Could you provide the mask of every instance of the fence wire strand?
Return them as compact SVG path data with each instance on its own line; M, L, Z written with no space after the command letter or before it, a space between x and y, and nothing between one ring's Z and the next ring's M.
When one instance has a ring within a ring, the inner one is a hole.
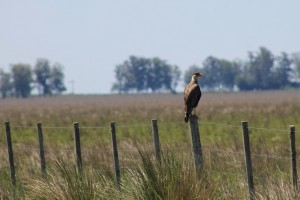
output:
M227 127L242 128L242 125L228 124L214 122L204 121L200 121L199 124L208 125L220 126ZM259 130L273 132L282 132L289 133L289 129L282 129L266 128L262 127L248 126L248 129ZM117 124L114 126L122 128L131 127L150 127L152 126L151 123L144 123L140 124ZM107 125L103 126L80 126L80 129L106 129L110 128L110 125ZM46 129L72 129L75 127L71 126L44 126L41 128ZM171 125L182 124L187 126L189 125L184 122L158 122L158 126L167 125ZM12 125L11 128L31 128L35 129L38 127L36 126L16 125Z
M245 153L241 151L232 151L215 148L210 148L209 146L203 145L202 148L205 151L227 156L232 155L234 156L239 155L243 156ZM291 131L288 129L277 129L260 127L250 126L247 128L250 130L256 130L261 132L274 133L283 133L287 135ZM239 129L241 131L242 126L240 125L219 123L206 121L200 121L198 124L206 126L217 126L233 128ZM138 153L138 150L134 149L119 149L120 155L124 155L124 158L120 159L122 163L125 162L132 161L132 159L127 157L134 153ZM251 153L251 156L256 157L276 158L279 159L291 160L293 158L274 154L255 153ZM152 127L152 123L144 123L140 124L119 124L121 125L116 124L116 128L144 127ZM97 150L85 148L81 150L84 153L91 154L112 153L112 150L106 149L97 149ZM234 176L242 178L246 178L246 175L242 174L213 170L209 170L208 173L212 173L224 175L229 176ZM161 148L161 151L185 151L194 154L191 147L176 147L170 148ZM167 127L171 125L182 125L185 127L189 126L184 122L158 122L158 127ZM74 152L74 149L68 148L45 148L44 151L47 152ZM81 129L107 129L109 134L110 125L104 125L102 126L86 126L78 127ZM74 129L74 127L70 125L71 126L42 126L42 129ZM37 130L37 126L14 125L10 128L23 129L33 129ZM40 149L38 148L17 147L13 150L20 151L40 151ZM115 170L111 169L95 169L93 168L96 164L92 161L90 162L92 165L92 171L105 172L111 172ZM259 176L255 175L254 178L260 180L267 180L275 178L272 175L272 178ZM124 167L124 166L120 168L123 170L132 170L132 168ZM282 176L278 177L275 176L276 179L282 179ZM7 147L0 147L0 149L7 149ZM0 169L0 171L7 172L3 169ZM281 174L287 177L289 176L286 174ZM147 150L151 151L154 149L149 149ZM299 133L297 130L295 133ZM30 168L31 170L34 168Z

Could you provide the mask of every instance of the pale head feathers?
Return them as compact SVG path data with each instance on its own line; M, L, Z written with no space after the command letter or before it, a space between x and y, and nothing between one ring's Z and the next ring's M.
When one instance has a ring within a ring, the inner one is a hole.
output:
M198 83L196 82L198 82L198 78L202 76L203 76L203 74L199 72L197 72L193 74L192 77L191 81Z

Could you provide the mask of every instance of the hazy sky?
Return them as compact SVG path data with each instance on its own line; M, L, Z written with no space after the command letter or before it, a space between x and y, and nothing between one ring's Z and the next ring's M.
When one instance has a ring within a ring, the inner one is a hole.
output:
M300 52L300 1L296 0L228 0L224 1L220 0L116 0L106 1L102 0L0 0L0 67L8 71L11 64L22 63L34 65L37 58L48 58L52 65L57 61L64 66L65 82L69 93L71 89L70 80L75 80L75 93L110 93L111 85L115 81L114 70L116 65L122 63L132 55L147 57L153 57L157 56L179 66L182 71L194 64L201 65L205 58L211 55L231 60L238 58L243 60L247 59L247 51L257 51L260 46L266 47L276 55L283 51L289 53Z

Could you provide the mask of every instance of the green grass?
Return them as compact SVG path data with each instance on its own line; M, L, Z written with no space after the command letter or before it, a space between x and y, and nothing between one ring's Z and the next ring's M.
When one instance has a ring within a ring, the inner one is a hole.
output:
M256 194L258 199L296 199L291 182L290 163L289 125L293 124L300 128L300 91L271 91L269 92L232 93L204 93L203 97L197 110L204 162L203 179L195 181L188 127L183 121L183 101L181 95L156 94L152 95L70 96L24 99L12 99L0 101L0 118L3 122L0 138L0 157L3 161L0 165L0 196L9 198L14 197L24 199L165 199L188 199L203 196L203 199L247 199L248 195L244 163L241 121L246 119L249 123L249 128ZM18 187L13 192L10 183L4 124L8 119L11 124L11 129ZM113 161L110 128L110 121L115 121L117 134L122 181L121 190L115 187L115 181L113 173ZM41 177L36 126L36 122L42 122L46 154L47 180ZM74 135L73 122L79 122L80 127L83 163L83 174L79 173L74 166L75 161L74 152ZM153 140L151 130L151 119L157 119L161 146L164 153L164 158L161 166L153 158ZM50 196L54 191L61 196Z
M117 186L113 176L110 172L100 173L93 170L86 170L80 171L74 166L70 166L67 162L55 160L55 164L46 177L38 177L30 180L26 188L27 192L25 196L30 199L147 199L151 200L156 199L195 199L199 198L206 199L217 197L217 188L214 181L210 180L204 171L199 179L196 179L194 173L191 163L178 158L169 151L167 155L163 154L161 163L154 161L152 155L145 152L139 151L139 160L133 159L134 167L124 170L122 176L122 180L119 187Z

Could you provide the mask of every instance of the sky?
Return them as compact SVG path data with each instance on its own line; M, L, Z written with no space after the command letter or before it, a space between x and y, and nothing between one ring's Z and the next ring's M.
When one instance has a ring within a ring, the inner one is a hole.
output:
M64 66L65 82L68 94L73 91L78 94L105 94L110 93L112 84L116 81L114 72L115 66L122 63L132 55L149 58L158 57L173 65L177 65L183 72L193 65L200 65L209 56L231 60L239 59L246 60L249 52L257 52L260 47L265 47L277 56L283 51L289 54L300 52L300 0L228 0L224 1L218 0L113 0L106 1L99 0L0 0L0 68L9 71L11 64L23 63L34 66L38 58L45 58L49 60L50 64L59 63ZM178 90L183 90L183 83L179 84ZM74 88L71 87L74 80Z

